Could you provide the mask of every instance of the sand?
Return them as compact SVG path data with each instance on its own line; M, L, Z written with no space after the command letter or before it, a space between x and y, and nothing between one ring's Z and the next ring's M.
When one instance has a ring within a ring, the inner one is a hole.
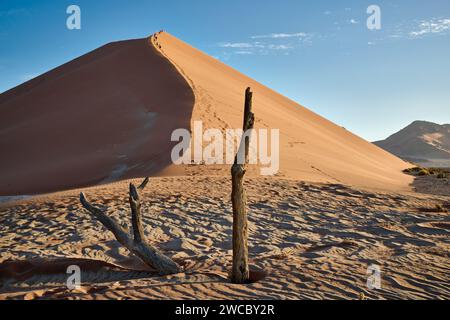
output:
M161 277L145 270L138 260L123 248L103 226L82 209L78 201L78 190L60 193L3 206L0 211L0 299L263 299L359 299L362 293L367 299L450 299L449 231L450 221L448 213L427 212L437 204L446 204L450 209L450 198L422 194L362 191L337 184L314 184L282 179L249 179L246 183L249 199L249 241L251 269L265 273L265 277L250 285L233 285L228 279L228 273L231 268L231 238L232 216L229 198L231 183L228 178L212 177L170 177L151 179L149 186L142 192L144 226L147 239L184 267L183 273ZM107 206L111 215L129 227L130 215L127 203L126 182L83 190L94 203ZM74 263L81 266L82 288L72 291L67 289L65 267ZM377 264L381 269L381 290L369 290L366 285L368 265Z

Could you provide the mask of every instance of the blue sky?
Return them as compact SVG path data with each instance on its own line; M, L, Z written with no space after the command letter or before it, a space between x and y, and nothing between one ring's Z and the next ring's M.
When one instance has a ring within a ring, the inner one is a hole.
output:
M105 0L70 1L58 0L0 0L0 93L110 41L144 37L163 28L176 36L338 124L371 141L381 139L418 119L450 124L450 0L409 0L387 1L371 0L288 1L246 0L218 1L206 0L175 1ZM81 30L68 30L66 26L66 8L73 3L81 8ZM381 8L381 30L369 30L366 25L367 7L373 3Z

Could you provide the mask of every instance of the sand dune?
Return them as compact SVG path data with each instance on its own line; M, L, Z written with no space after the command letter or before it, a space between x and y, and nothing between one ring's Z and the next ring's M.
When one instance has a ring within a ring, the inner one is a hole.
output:
M190 128L194 120L202 120L206 128L240 128L242 120L243 91L250 85L254 92L254 108L257 128L279 128L281 137L279 177L319 182L327 182L396 190L407 190L412 178L400 172L409 165L399 159L225 65L193 48L167 33L160 33L150 38L111 43L0 95L0 147L2 154L0 161L0 194L5 196L35 194L111 182L123 179L151 175L229 175L229 166L187 166L174 168L170 160L170 151L174 143L170 143L170 133L177 128Z

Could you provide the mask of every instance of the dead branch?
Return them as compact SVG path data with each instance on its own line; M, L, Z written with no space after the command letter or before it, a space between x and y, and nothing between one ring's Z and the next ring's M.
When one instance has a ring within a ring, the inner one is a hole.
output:
M80 194L80 201L84 208L88 211L108 229L112 232L117 240L125 247L148 265L156 269L160 275L174 274L180 272L180 267L172 260L157 249L146 242L141 219L141 207L138 190L143 190L149 181L147 177L137 189L131 182L129 188L129 201L131 210L131 214L133 237L116 222L113 218L106 215L105 211L96 207L89 203L82 191Z

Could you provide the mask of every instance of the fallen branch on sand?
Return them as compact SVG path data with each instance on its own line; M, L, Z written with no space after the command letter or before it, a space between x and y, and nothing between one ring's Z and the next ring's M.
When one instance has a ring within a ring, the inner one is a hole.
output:
M131 252L141 259L146 264L156 269L160 275L174 274L180 272L180 267L172 260L157 249L146 242L142 225L141 216L139 195L137 190L143 190L150 179L146 178L137 189L131 182L129 189L129 201L131 210L131 214L133 237L126 231L112 218L107 215L104 210L98 208L89 203L82 191L80 194L80 200L83 207L87 210L109 230L113 233L116 239Z

